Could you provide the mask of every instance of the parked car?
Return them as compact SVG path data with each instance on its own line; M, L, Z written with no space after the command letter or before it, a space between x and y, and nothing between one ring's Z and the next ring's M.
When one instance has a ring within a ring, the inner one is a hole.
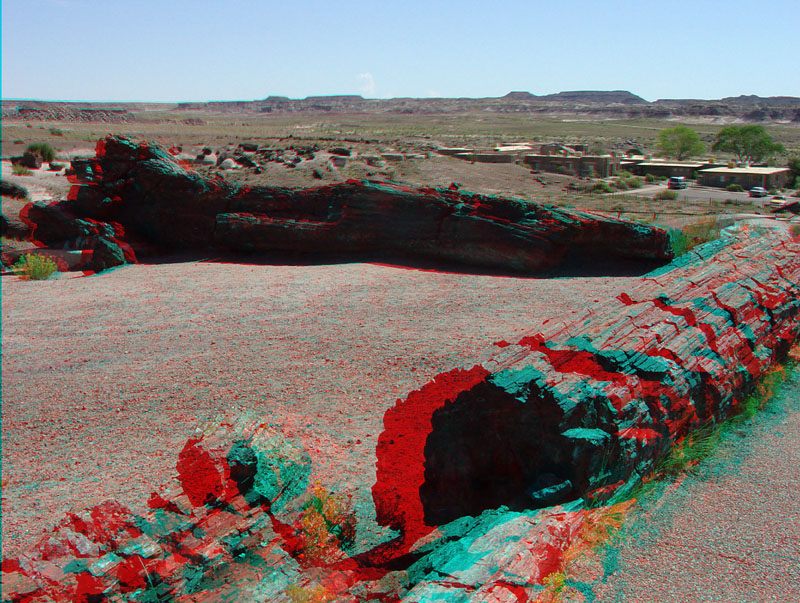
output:
M684 189L688 187L685 177L670 177L667 184L669 189Z
M768 191L764 188L759 186L750 189L749 194L750 197L765 197L768 195Z

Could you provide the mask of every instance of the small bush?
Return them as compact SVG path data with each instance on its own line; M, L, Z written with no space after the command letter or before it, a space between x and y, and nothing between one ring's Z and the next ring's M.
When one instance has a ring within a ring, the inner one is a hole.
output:
M19 176L24 176L31 175L32 171L26 167L15 163L12 167L12 174Z
M714 222L704 222L702 223L690 224L679 230L670 230L671 244L675 258L700 245L720 237L721 228Z
M652 183L657 181L657 177L655 175L651 174L647 174L645 177L645 181L648 183Z
M767 192L771 195L777 195L779 191L775 188L770 188Z
M654 199L663 200L674 200L678 198L678 192L671 190L664 190L655 195Z
M736 183L732 183L727 186L726 189L729 192L744 192L744 188L740 185Z
M603 181L595 183L592 192L599 193L611 193L615 190L606 182Z
M15 144L22 144L25 142L21 139L16 139L12 141L14 145Z
M50 129L49 127L49 133L54 136L63 136L63 131L60 129L55 127L51 127Z
M25 254L13 265L13 271L24 279L31 280L44 280L49 278L54 272L61 271L66 271L67 268L62 261L53 258L42 254Z
M37 153L41 156L44 161L49 162L54 160L56 155L54 150L49 144L45 143L33 143L27 147L26 151L33 153Z

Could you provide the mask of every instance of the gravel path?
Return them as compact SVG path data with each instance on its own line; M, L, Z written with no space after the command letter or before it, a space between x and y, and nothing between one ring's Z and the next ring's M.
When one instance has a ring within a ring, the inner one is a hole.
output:
M301 441L314 459L314 478L362 497L362 507L372 509L368 491L375 479L375 447L386 409L439 372L486 360L496 340L512 340L537 328L551 316L565 321L572 314L632 286L638 278L533 279L435 272L364 263L305 266L280 266L187 262L128 266L92 277L29 282L6 276L2 281L2 515L3 557L24 551L69 510L112 498L141 511L149 493L173 480L177 455L195 428L206 421L251 411L282 427L287 437Z
M595 585L596 603L670 602L761 603L800 601L800 369L796 369L764 412L729 438L692 474L657 500L648 501L645 511L630 524L627 543L606 552L604 562L607 571L606 582Z

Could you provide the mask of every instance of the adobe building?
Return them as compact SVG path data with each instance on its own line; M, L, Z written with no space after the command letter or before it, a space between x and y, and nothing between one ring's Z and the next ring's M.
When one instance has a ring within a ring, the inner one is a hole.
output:
M527 154L523 160L531 169L580 176L610 177L618 173L620 159L611 155L589 156L575 155L571 156L536 154Z
M732 184L737 184L748 190L758 186L768 189L786 187L791 171L787 168L769 167L715 167L698 171L698 185L713 187L726 187Z

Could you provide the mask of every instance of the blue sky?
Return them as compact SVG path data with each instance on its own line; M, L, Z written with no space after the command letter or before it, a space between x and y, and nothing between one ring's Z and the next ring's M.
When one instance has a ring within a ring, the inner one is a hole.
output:
M307 0L214 0L2 0L2 97L57 100L156 101L253 100L276 94L299 99L309 95L358 94L371 98L406 96L487 97L522 89L537 94L580 89L626 89L651 101L660 98L718 98L743 94L800 96L800 0L725 1L529 1Z

